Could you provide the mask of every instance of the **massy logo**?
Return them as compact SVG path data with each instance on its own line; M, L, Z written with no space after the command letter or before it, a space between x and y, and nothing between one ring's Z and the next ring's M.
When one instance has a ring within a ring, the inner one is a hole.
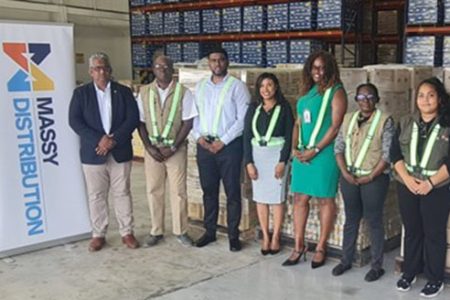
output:
M34 43L3 43L3 50L20 68L7 83L8 89L11 92L38 91L45 91L54 90L54 82L38 67L41 63L50 53L50 44Z

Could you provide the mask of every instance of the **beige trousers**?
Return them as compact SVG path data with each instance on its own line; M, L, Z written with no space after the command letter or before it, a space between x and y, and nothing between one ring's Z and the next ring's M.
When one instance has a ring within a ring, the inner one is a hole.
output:
M187 205L187 188L186 184L187 162L187 145L185 144L177 150L177 152L166 161L162 162L158 162L151 157L146 151L144 155L147 193L150 211L152 227L151 232L152 235L164 235L165 198L166 194L166 178L168 182L172 217L172 226L173 234L178 235L186 233L188 224Z
M109 155L106 163L99 165L83 164L82 166L87 187L90 216L93 233L93 237L105 237L108 225L108 193L111 197L113 202L115 213L119 226L119 231L122 237L133 232L133 225L132 202L130 187L130 178L132 162L117 163L114 159L112 155Z

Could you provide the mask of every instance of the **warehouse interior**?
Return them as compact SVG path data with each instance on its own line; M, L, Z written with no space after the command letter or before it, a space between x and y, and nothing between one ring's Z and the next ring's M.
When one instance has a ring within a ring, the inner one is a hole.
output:
M378 87L380 95L379 107L397 119L415 110L414 98L417 85L425 78L437 76L450 92L450 0L152 0L0 0L0 19L22 23L73 23L75 77L77 86L91 81L88 71L90 54L99 51L107 53L111 59L114 79L138 92L140 86L153 80L152 63L157 54L165 54L174 60L176 79L192 91L200 80L211 74L204 57L210 49L219 45L228 51L231 63L229 73L242 80L253 94L256 79L261 73L269 71L277 76L285 96L294 109L300 92L303 64L310 53L320 48L333 53L339 65L341 78L349 99L354 99L356 87L363 82L370 82ZM336 196L337 211L336 222L328 242L329 258L323 268L311 270L312 251L306 255L307 261L288 268L280 266L292 250L293 240L292 193L286 192L286 211L282 232L282 251L278 255L261 256L260 251L259 232L255 205L252 199L251 181L243 170L241 177L242 215L240 226L243 249L236 254L228 250L225 194L221 190L218 223L221 227L217 242L205 248L185 247L168 231L163 242L152 248L143 247L132 251L124 247L117 232L118 224L112 216L105 248L97 253L87 252L88 240L72 241L48 248L17 255L0 256L0 299L12 300L19 299L224 299L289 299L297 296L306 299L380 299L415 299L427 279L420 277L409 293L397 292L395 284L401 272L403 251L402 228L395 185L390 185L384 211L386 275L372 284L362 280L370 266L370 240L367 225L363 221L357 242L357 253L350 271L342 277L331 277L331 270L338 263L342 248L342 234L345 220L343 195ZM136 237L142 243L149 233L151 225L145 186L144 147L137 131L133 135L134 160L131 180ZM203 234L202 223L204 212L195 153L195 140L189 136L188 161L188 193L189 235L196 239ZM313 199L305 236L311 251L319 238L319 204ZM450 292L450 218L447 233L446 287L436 299L449 299ZM171 227L170 209L166 209L166 229ZM349 100L348 112L357 110L356 102ZM115 213L110 206L110 216ZM170 205L166 194L166 206Z

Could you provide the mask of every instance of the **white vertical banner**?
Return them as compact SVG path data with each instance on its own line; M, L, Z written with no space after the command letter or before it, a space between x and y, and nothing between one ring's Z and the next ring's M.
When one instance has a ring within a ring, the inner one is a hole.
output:
M79 157L79 145L78 138L68 125L68 108L75 83L73 29L72 25L29 23L21 23L0 21L0 136L2 140L0 148L0 257L32 250L82 238L90 231L85 187Z

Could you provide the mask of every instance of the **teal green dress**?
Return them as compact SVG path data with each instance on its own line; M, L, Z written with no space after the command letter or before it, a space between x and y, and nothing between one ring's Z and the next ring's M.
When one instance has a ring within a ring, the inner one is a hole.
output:
M301 162L296 158L293 159L291 176L291 191L295 193L299 193L321 198L333 198L336 196L339 176L339 170L335 159L334 150L334 142L333 142L323 149L307 164ZM302 145L308 144L320 111L321 104L324 96L318 93L317 85L314 85L307 94L301 97L297 103L297 114L302 118L301 129ZM322 125L316 139L316 144L320 142L332 123L332 110L331 105L334 94L339 88L343 88L341 84L338 84L333 87L330 100L328 103ZM309 122L305 119L305 109L310 112L306 114L309 115Z

